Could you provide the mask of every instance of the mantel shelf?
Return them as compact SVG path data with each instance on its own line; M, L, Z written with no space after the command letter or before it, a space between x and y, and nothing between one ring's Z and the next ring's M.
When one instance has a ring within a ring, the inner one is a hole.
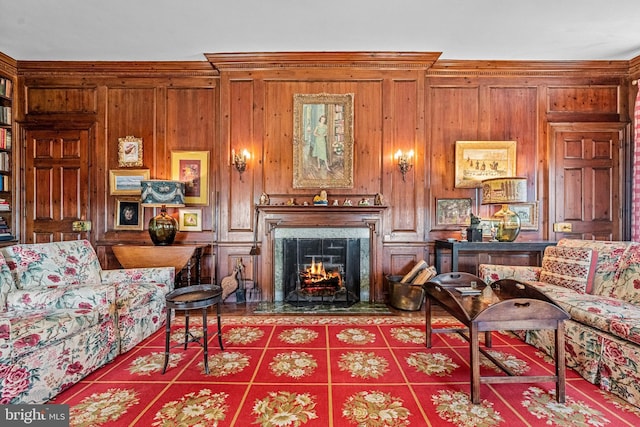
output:
M345 206L332 206L334 205L325 206L307 205L309 206L299 205L256 205L257 210L267 213L285 213L289 214L302 213L307 214L312 212L315 213L340 213L351 214L374 213L380 213L389 207L384 205Z

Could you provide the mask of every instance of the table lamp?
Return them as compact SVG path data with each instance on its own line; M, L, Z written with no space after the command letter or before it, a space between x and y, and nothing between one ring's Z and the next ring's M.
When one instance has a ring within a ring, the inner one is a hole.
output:
M163 180L143 180L141 183L141 203L143 207L160 207L160 213L149 221L148 229L151 239L155 245L171 245L174 241L178 226L176 219L169 215L166 210L167 206L174 207L184 207L184 200L185 184L179 181Z
M514 203L523 203L527 202L527 183L526 178L520 177L505 177L482 180L482 205L495 204L501 204L503 208L494 214L494 218L499 221L495 238L499 241L506 242L513 242L517 237L521 228L521 221L518 215L509 209L509 204Z

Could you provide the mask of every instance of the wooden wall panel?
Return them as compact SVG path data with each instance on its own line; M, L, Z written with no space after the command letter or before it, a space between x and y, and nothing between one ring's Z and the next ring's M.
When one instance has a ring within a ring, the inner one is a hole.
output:
M619 87L616 85L602 85L600 86L557 86L549 87L547 91L547 112L568 112L591 113L619 113Z
M95 88L90 88L58 87L54 88L46 87L29 87L26 92L25 114L67 113L95 113L97 110L97 98Z

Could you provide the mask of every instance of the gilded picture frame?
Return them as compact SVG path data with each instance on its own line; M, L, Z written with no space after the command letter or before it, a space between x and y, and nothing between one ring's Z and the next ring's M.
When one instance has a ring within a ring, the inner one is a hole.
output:
M125 136L127 137L117 139L119 140L118 149L118 163L119 167L138 167L143 166L143 139L132 136Z
M198 208L179 208L179 231L202 231L202 209Z
M472 198L443 198L441 199L436 199L436 227L441 228L468 226L470 223L472 208Z
M109 171L110 193L112 195L141 195L141 180L149 180L150 174L149 169L124 169L120 170L117 169Z
M116 205L114 223L114 229L119 230L143 230L143 215L141 201L136 199L122 199L118 198L116 201Z
M509 209L514 212L520 217L521 223L521 230L538 230L539 226L538 215L539 208L538 207L538 201L535 202L521 203L509 205Z
M209 163L209 151L171 151L171 161L172 179L181 181L185 183L185 203L193 205L208 205L208 187L209 177L208 173Z
M482 184L482 180L502 177L515 176L516 170L516 157L517 141L456 141L455 150L455 188L479 188Z
M353 188L353 94L323 94L294 94L293 123L293 188Z

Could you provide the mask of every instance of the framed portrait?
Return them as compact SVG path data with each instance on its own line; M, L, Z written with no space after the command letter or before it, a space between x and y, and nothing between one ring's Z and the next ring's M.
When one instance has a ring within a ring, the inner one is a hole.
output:
M128 170L109 170L110 192L111 195L141 195L141 180L149 180L150 174L149 169L132 169Z
M455 188L477 188L481 187L481 181L486 179L515 176L516 170L516 141L456 141L455 152Z
M180 208L179 211L179 231L202 231L202 209Z
M294 94L293 123L293 188L353 188L353 94Z
M185 204L208 205L208 177L209 151L171 151L171 161L172 179L185 182Z
M143 166L143 153L142 138L137 138L133 136L127 136L123 138L119 138L118 151L118 163L119 167L138 167Z
M538 202L527 202L529 203L515 204L509 205L510 210L516 213L520 217L522 230L538 230L539 227L538 222Z
M457 227L470 225L472 201L471 198L449 198L445 199L436 199L436 226L441 227L455 226Z
M116 205L114 225L114 229L119 230L143 230L143 219L142 208L140 200L130 199L116 199Z

